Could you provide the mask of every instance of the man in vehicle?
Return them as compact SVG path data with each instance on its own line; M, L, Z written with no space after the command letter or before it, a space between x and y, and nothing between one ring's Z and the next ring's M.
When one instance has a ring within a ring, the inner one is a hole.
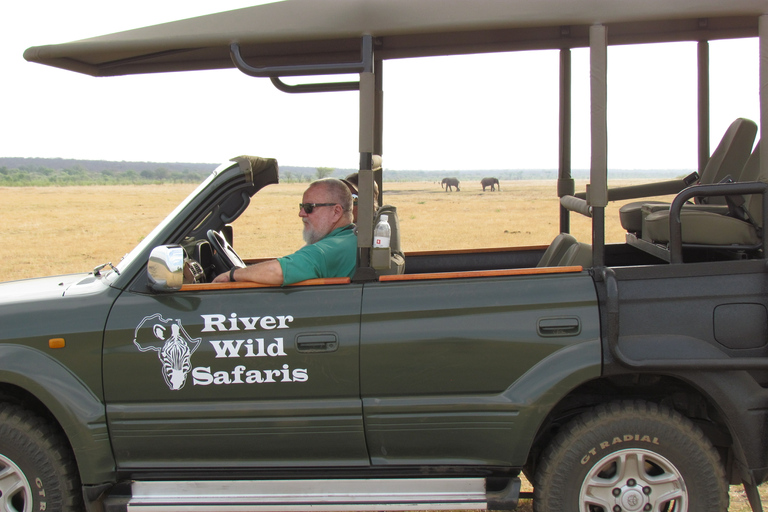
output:
M246 281L277 285L288 285L309 279L331 277L352 277L356 269L357 253L357 239L353 222L353 199L348 187L341 181L332 177L312 182L304 193L299 213L304 225L303 234L306 245L294 253L277 259L258 263L244 268L236 268L215 278L213 282Z
M357 211L359 180L359 173L354 173L349 175L341 181L347 185L353 197L353 222L357 223ZM377 183L373 182L374 192L374 198L373 207L375 213L378 208L378 201L379 189Z

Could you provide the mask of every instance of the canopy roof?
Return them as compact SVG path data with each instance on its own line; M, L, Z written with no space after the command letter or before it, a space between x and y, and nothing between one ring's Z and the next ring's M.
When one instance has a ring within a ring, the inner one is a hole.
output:
M588 26L597 23L608 25L609 44L617 44L757 36L757 16L768 12L768 0L286 0L279 2L193 18L62 44L31 47L23 53L26 60L97 76L103 76L193 70L231 68L230 45L238 42L244 59L255 66L345 62L360 60L360 40L363 35L373 35L376 57L381 59L524 49L570 48L588 45Z

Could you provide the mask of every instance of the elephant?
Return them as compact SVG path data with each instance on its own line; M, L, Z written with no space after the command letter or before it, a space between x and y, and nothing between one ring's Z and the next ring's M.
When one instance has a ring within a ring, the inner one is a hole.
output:
M499 192L500 190L500 186L499 181L497 178L493 177L486 177L481 180L481 184L483 188L483 191L485 191L486 187L490 186L491 190L491 191L495 191L496 187L498 187Z
M451 187L455 187L456 191L460 191L459 184L459 180L456 178L444 178L441 183L441 187L445 189L447 191L452 191Z

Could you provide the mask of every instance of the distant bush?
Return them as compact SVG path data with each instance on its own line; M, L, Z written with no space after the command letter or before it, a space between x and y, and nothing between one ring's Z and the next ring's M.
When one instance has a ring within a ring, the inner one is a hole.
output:
M210 173L202 171L178 171L172 172L164 168L159 168L153 171L145 170L138 172L131 170L116 172L111 170L89 171L79 166L57 170L44 167L26 167L14 168L0 167L0 186L18 187L25 186L63 186L86 185L127 185L169 183L200 183Z

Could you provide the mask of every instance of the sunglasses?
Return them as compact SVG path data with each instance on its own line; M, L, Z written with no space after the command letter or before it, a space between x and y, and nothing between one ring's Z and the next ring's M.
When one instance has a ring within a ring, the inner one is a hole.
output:
M301 210L302 208L307 215L311 214L316 207L329 206L334 206L338 203L300 203L299 206Z

